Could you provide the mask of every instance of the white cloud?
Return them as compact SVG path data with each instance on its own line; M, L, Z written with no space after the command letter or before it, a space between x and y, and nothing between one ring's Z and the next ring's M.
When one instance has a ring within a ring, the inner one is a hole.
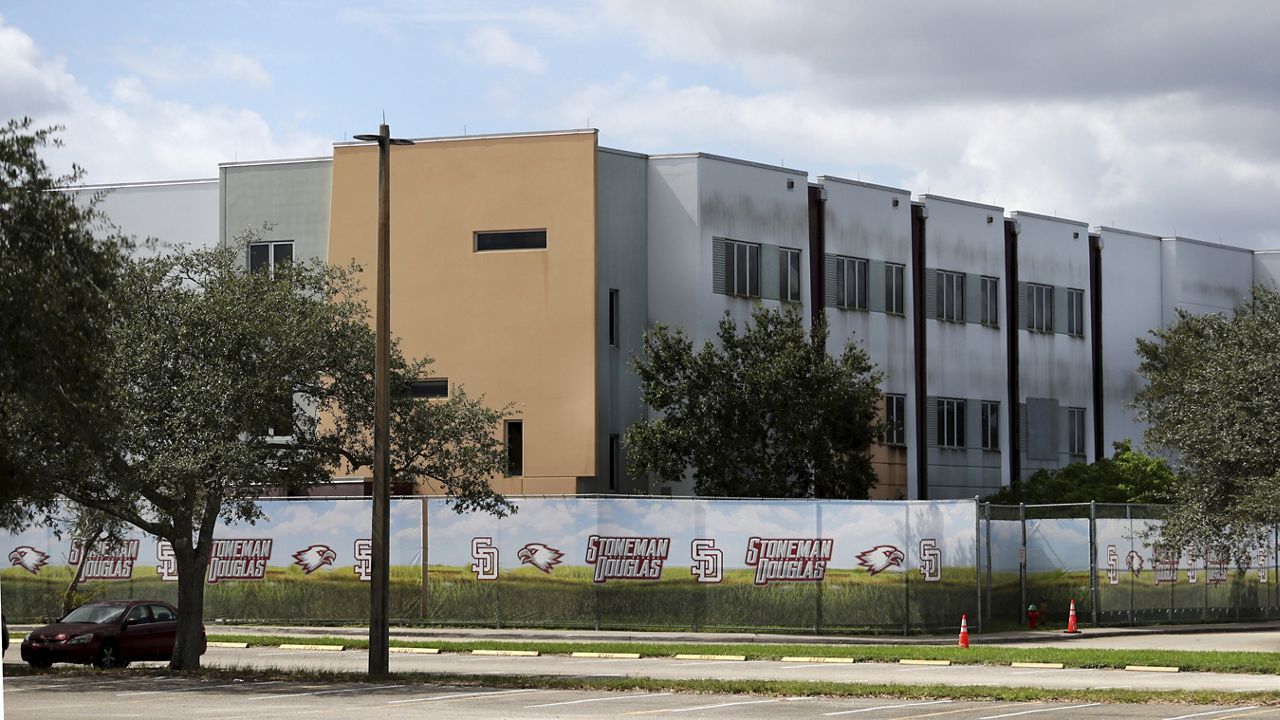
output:
M199 54L184 48L170 46L152 47L147 53L128 50L120 52L122 63L138 75L155 84L169 86L186 86L211 80L232 82L258 89L270 88L273 79L255 58L223 48L211 48Z
M27 34L0 21L0 117L32 116L40 126L55 124L65 125L64 146L45 155L54 172L65 172L74 161L88 170L87 181L93 183L215 176L218 162L327 154L331 147L331 139L307 132L280 132L272 128L264 117L250 109L179 102L155 94L150 86L136 75L115 79L106 97L96 97L65 70L63 59L45 57Z
M485 64L532 74L542 73L546 70L547 64L545 59L537 49L517 42L504 28L488 26L476 29L468 35L467 46L470 55Z

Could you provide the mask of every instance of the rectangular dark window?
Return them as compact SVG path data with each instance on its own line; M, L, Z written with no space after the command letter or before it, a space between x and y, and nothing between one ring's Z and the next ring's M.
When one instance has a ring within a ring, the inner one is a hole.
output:
M1053 333L1053 298L1054 290L1053 286L1031 283L1027 284L1027 297L1028 311L1027 326L1029 330L1048 333Z
M868 260L859 258L837 258L836 264L837 278L837 306L841 308L863 310L867 309L868 273Z
M797 302L801 300L801 292L800 283L801 251L796 249L780 248L779 296L781 300Z
M959 322L965 322L965 273L939 270L936 273L936 317L940 320Z
M614 492L617 488L620 468L619 437L616 433L609 436L608 458L609 462L608 475L609 490Z
M905 313L905 295L904 286L905 266L900 264L886 263L885 268L885 313L901 315Z
M906 446L906 440L905 395L895 395L891 394L885 396L886 404L886 427L885 444L895 446Z
M409 384L410 395L415 398L444 398L448 397L448 378L428 378L428 379L412 381Z
M507 453L507 476L523 476L524 472L523 461L523 420L508 420L505 424L505 442Z
M981 447L986 450L998 450L1000 446L999 441L999 403L994 401L982 401L980 406L981 436Z
M547 232L544 228L537 230L507 231L476 231L474 240L476 252L489 251L543 249L547 248Z
M1085 426L1085 408L1068 407L1067 411L1068 417L1068 452L1073 455L1084 455L1086 451Z
M251 243L248 248L249 272L265 272L274 277L277 268L283 268L292 262L293 252L293 241L283 241L279 242L269 242Z
M760 297L759 276L760 245L756 244L725 240L726 294L746 297Z
M1084 293L1083 289L1068 288L1066 292L1067 310L1067 333L1076 336L1084 336L1084 314L1083 305Z
M936 413L937 446L948 448L965 448L965 417L966 401L962 399L940 398L937 400Z
M992 327L999 326L998 301L998 294L999 280L995 277L981 276L980 281L981 298L980 296L981 311L980 320L981 324Z
M619 345L619 290L610 288L608 296L608 330L609 346L616 347Z
M272 437L289 437L293 435L294 429L294 412L295 408L292 395L286 395L276 402L272 409L271 417L268 421L267 436Z

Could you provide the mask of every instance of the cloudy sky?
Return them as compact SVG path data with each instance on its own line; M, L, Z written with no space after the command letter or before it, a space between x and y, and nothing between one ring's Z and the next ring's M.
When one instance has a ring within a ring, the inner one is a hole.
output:
M224 1L173 3L31 2L0 5L0 114L67 126L57 164L81 163L91 183L211 177L220 161L329 154L332 142L375 129L384 111L396 135L413 137L596 126L602 144L646 153L705 151L890 185L1163 235L1175 234L1252 247L1280 247L1280 5L1265 0L1233 2L1037 3L1009 0L926 3L783 0L567 0L538 3L386 0L347 5L320 1L259 3Z

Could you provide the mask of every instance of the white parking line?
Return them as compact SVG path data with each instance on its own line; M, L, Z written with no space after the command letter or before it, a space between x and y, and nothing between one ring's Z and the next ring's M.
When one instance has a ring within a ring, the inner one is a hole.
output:
M657 712L667 712L671 713L688 712L734 706L773 703L782 701L782 697L775 699L747 701L732 702L684 708L670 709L659 711Z
M543 690L531 688L523 689L497 691L489 691L465 693L454 693L422 698L414 698L402 700L389 701L385 704L402 704L422 702L443 701L458 699L465 699L486 696L493 696L517 693L532 692L540 692Z
M1226 709L1207 711L1198 713L1182 715L1163 719L1164 720L1185 720L1188 718L1194 718L1217 714L1255 709L1259 706L1248 706L1246 707Z
M1074 709L1090 707L1101 705L1101 703L1090 703L1072 706L1060 707L1052 707L988 716L979 719L982 720L995 720L998 718L1002 718L1049 712L1056 712Z
M824 713L824 716L838 716L876 711L881 710L934 705L951 703L951 700L937 700L931 701L879 706L834 712Z
M604 697L582 699L525 706L525 709L539 708L557 706L626 699L635 699L670 695L672 693L647 693L649 694L634 695L626 694Z
M116 693L118 697L183 692L199 690L206 690L227 688L234 687L259 687L263 685L279 684L284 681L268 681L249 683L242 682L211 686L199 685L173 689L168 689L145 691L128 691Z
M294 693L275 694L244 698L249 701L253 701L308 696L343 693L372 690L389 689L393 688L404 687L403 683L402 684L392 685L368 687L364 686L349 688L326 690L319 690L306 692Z

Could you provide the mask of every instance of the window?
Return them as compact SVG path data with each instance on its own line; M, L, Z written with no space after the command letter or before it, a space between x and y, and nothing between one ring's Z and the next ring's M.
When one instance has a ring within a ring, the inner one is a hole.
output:
M154 622L169 622L176 621L176 617L168 607L160 605L149 605Z
M984 325L994 327L999 325L998 304L998 291L999 283L998 278L984 276L980 278L981 304L981 313L980 322Z
M801 251L796 249L780 248L779 296L782 301L801 301L800 273L801 261Z
M294 404L292 394L281 397L272 409L271 417L268 421L268 426L266 434L269 437L289 437L293 435L294 421Z
M505 424L505 442L507 453L507 476L523 476L523 420L508 420Z
M936 412L937 445L941 447L956 448L965 448L965 399L938 398Z
M479 231L474 234L475 252L491 251L542 249L547 248L547 233L545 229L537 230L509 231Z
M137 605L130 609L124 621L129 624L144 624L150 622L150 617L146 605Z
M609 346L616 347L619 345L618 322L619 318L619 290L610 288L608 298L608 330Z
M1067 411L1068 417L1068 452L1073 455L1084 455L1086 451L1085 428L1085 409L1069 407Z
M999 403L994 401L982 401L980 406L981 438L981 447L985 450L999 450Z
M964 295L964 281L965 277L963 273L939 270L936 273L936 317L941 320L956 322L964 322L965 318Z
M759 280L759 267L760 245L726 240L725 244L726 294L747 297L760 297Z
M886 395L886 428L885 441L886 445L901 446L906 446L905 395Z
M617 483L620 464L619 447L619 435L615 434L609 435L608 458L609 465L608 470L608 476L609 490L613 491L617 489Z
M429 378L422 380L409 381L409 392L412 397L417 398L448 398L448 378Z
M904 276L905 266L900 264L886 263L885 268L885 313L905 315L904 290Z
M1053 286L1028 283L1027 288L1027 326L1029 330L1049 333L1053 333Z
M867 285L868 261L860 258L837 258L836 268L837 272L837 306L842 308L863 310L867 309Z
M254 272L266 272L270 277L274 277L277 268L284 268L292 261L293 253L293 242L288 240L283 242L271 242L251 243L248 248L249 254L249 271Z
M1084 293L1083 289L1068 288L1066 292L1067 312L1067 333L1076 336L1084 336L1084 318L1083 305Z

